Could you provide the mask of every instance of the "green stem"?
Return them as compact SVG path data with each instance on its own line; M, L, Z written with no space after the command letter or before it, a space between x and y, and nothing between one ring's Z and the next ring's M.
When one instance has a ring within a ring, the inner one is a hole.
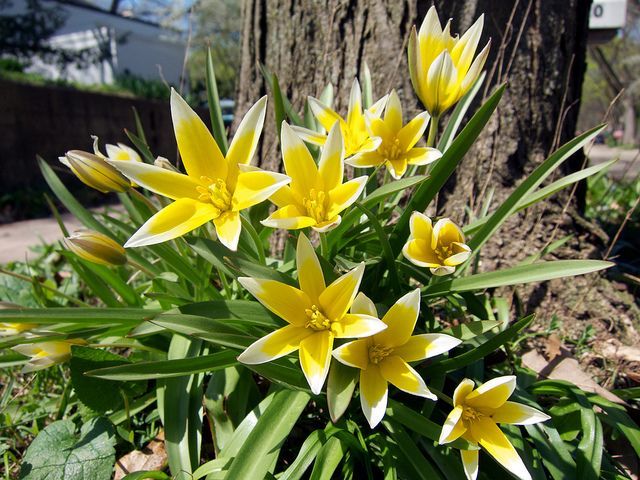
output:
M128 262L130 266L136 268L144 273L148 276L153 279L156 275L139 263L129 258L128 257Z
M28 282L32 284L39 284L40 287L68 300L70 302L78 306L85 307L91 307L91 305L81 301L61 292L58 290L43 283L37 280L24 275L13 272L0 268L0 273L8 275L22 280Z
M144 195L135 188L130 188L127 193L129 193L130 196L134 197L146 205L151 211L152 212L157 212L157 207L153 205L153 204L149 199L148 197Z
M445 394L439 390L430 386L429 385L429 390L439 399L447 403L452 406L454 406L453 399Z
M261 240L255 229L248 219L242 215L240 216L243 227L249 234L256 248L256 252L258 257L258 261L263 265L266 266L266 258L264 252L264 248Z
M438 133L439 116L432 116L429 127L429 131L427 139L427 147L434 147L436 143L437 131Z
M69 397L71 390L72 385L71 384L71 380L68 380L66 383L60 398L59 406L54 420L60 420L63 418L67 408Z
M321 256L324 258L328 260L329 252L329 248L326 236L326 233L321 232L319 233L320 243L320 248Z
M222 284L225 295L228 299L232 299L232 293L229 282L227 280L226 276L220 267L217 267L217 269L218 275Z

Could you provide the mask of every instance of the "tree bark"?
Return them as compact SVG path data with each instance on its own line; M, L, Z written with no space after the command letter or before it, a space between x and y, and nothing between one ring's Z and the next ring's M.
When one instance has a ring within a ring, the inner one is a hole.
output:
M469 221L468 211L478 214L490 191L494 193L490 209L494 209L557 147L575 135L585 60L590 0L469 0L463 1L435 0L441 20L453 18L452 31L464 32L481 13L485 12L485 26L481 46L491 37L492 43L483 95L488 96L496 85L507 81L508 87L496 113L479 139L428 211L432 215L448 216L461 225ZM431 3L389 0L243 0L243 49L238 96L238 112L244 111L267 90L258 67L261 62L278 75L281 87L300 112L307 95L317 96L329 81L336 87L335 110L345 113L351 81L362 72L366 60L372 73L375 100L395 87L409 116L423 110L411 88L406 59L406 44L412 24L419 27ZM531 254L537 253L552 240L578 232L565 250L557 255L573 258L596 257L604 242L583 228L584 187L566 189L553 199L512 218L483 249L481 270L490 270L515 264ZM530 311L544 303L567 304L554 290L558 285L548 284L526 292L528 302L524 309ZM266 168L281 169L280 153L276 150L275 128L267 124L260 163ZM575 171L583 165L585 156L578 154L565 162L554 178Z

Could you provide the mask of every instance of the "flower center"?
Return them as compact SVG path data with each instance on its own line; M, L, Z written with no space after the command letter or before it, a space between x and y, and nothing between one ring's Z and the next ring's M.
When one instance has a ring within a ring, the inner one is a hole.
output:
M401 153L400 142L398 138L394 138L392 142L383 142L379 148L378 153L387 161L391 161L395 160L399 157Z
M308 216L314 218L318 222L326 221L327 207L326 209L327 197L324 191L318 191L314 189L311 189L308 197L304 198L302 202L306 210Z
M312 305L310 309L306 309L305 312L308 318L305 327L317 331L327 330L330 328L331 324L330 320L322 313L316 305Z
M453 246L451 245L439 245L438 247L437 245L435 252L438 259L443 262L445 260L453 255Z
M482 413L470 407L465 406L463 409L462 418L463 421L475 421L484 415Z
M231 209L232 197L226 185L225 181L219 178L215 180L205 176L201 176L200 179L203 184L208 186L200 186L196 187L198 193L200 194L198 199L203 202L209 202L219 211L218 216Z
M370 346L368 351L370 363L377 364L381 361L386 357L391 354L393 350L391 347L387 347L379 344L374 345Z

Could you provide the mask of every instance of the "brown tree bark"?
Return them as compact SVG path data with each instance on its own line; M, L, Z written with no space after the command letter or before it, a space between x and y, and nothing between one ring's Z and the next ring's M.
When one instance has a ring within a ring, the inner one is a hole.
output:
M485 25L481 46L491 37L492 45L484 91L486 97L497 84L507 81L508 87L497 111L478 141L439 196L437 204L430 207L429 213L450 217L462 225L469 220L465 207L477 214L489 191L493 190L492 209L501 203L525 177L557 147L574 136L584 71L590 0L507 0L499 2L488 0L435 0L441 20L453 18L453 32L464 32L481 13L485 12ZM431 3L389 0L243 0L243 51L238 94L238 107L241 112L267 91L258 67L261 62L278 75L281 87L300 111L307 95L317 96L329 81L336 87L335 109L345 112L351 81L360 74L366 61L371 69L375 99L395 87L409 115L422 109L411 87L406 60L406 44L412 24L419 26ZM603 246L603 239L593 235L580 215L584 202L583 186L564 191L553 199L510 220L483 249L481 269L493 269L513 264L538 251L554 239L579 232L561 255L572 258L597 257ZM548 316L560 305L567 305L563 284L547 284L529 292L526 311L549 303ZM275 148L274 126L268 124L260 162L267 168L279 168L282 162ZM583 165L584 156L576 155L563 165L556 177L576 170ZM580 297L583 293L572 291L566 295ZM582 290L591 291L594 285L586 284ZM572 298L571 305L584 301ZM574 310L563 313L577 315Z

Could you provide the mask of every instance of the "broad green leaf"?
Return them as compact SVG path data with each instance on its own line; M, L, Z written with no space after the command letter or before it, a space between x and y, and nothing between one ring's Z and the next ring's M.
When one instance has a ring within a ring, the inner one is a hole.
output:
M283 358L278 360L262 364L254 365L247 365L248 368L273 382L281 385L287 388L310 391L308 384L299 366L294 366L292 362L287 358Z
M225 350L217 353L190 358L163 360L157 361L130 363L124 365L91 370L86 372L87 376L116 381L132 381L152 379L180 377L197 373L217 371L237 364L238 351Z
M331 480L339 464L346 452L345 446L339 436L333 436L326 441L319 451L314 464L314 467L311 473L310 480Z
M452 292L474 291L483 289L545 281L553 279L586 274L612 267L614 263L596 260L558 260L517 266L501 270L473 275L466 277L451 279L428 286L423 291L423 296L428 298L445 295Z
M531 314L521 319L505 330L497 334L482 344L470 350L465 353L452 358L445 359L429 367L429 375L435 375L452 371L463 367L483 358L503 345L510 341L532 322L535 316Z
M490 320L485 320L481 321L474 321L462 324L445 329L440 333L448 334L465 341L474 338L487 332L499 325L502 322Z
M640 429L637 423L632 419L623 406L614 403L598 395L587 393L587 397L590 402L604 410L605 414L601 416L602 420L606 423L612 426L625 436L640 459ZM620 391L613 391L615 393Z
M480 107L436 163L430 173L430 180L419 187L413 194L395 227L392 242L393 250L399 254L408 235L409 220L413 211L424 211L429 204L444 185L475 141L489 120L505 90L504 84L499 87L484 104Z
M577 478L576 473L576 465L571 453L556 430L543 423L539 424L526 425L525 429L534 442L534 444L540 455L545 466L554 480L571 480Z
M284 326L284 322L270 312L258 302L246 300L223 300L208 302L192 303L185 305L179 307L179 311L185 314L237 322L271 328L277 328Z
M107 419L100 417L96 417L83 424L77 436L75 424L72 420L61 420L52 423L39 433L27 450L21 465L20 480L58 480L81 479L104 480L110 479L115 461L115 440L113 427Z
M281 447L299 417L306 406L310 398L308 394L298 391L282 390L276 393L272 401L258 421L235 457L228 471L227 478L240 479L262 479L277 458Z
M327 400L330 417L335 424L344 413L348 407L353 395L359 375L358 369L349 367L333 359L330 367L327 384Z
M530 194L559 166L603 130L606 126L600 126L588 131L568 142L553 153L527 177L490 217L475 235L467 242L472 251L472 256L476 255L481 248L509 217L517 210L519 202Z
M239 350L242 350L250 345L256 338L247 334L230 323L223 320L182 314L169 314L164 314L153 320L153 324L163 327L177 333L188 336L203 339L214 344Z
M424 480L439 479L443 478L424 456L411 438L401 426L387 420L383 420L383 424L404 455L407 462L411 464L418 476L416 477Z
M341 430L333 428L328 428L324 430L316 430L309 435L302 444L295 459L287 469L277 478L280 480L299 480L303 476L318 454L324 444L330 437Z
M129 401L144 392L146 385L132 382L123 383L106 380L85 375L90 370L113 367L123 365L130 365L130 360L102 349L79 346L73 346L71 359L69 363L73 388L80 401L93 410L99 413L116 410L122 406L125 395Z
M212 56L210 47L207 51L206 68L206 83L207 97L213 135L223 155L226 155L228 148L228 142L225 128L222 116L216 78Z

